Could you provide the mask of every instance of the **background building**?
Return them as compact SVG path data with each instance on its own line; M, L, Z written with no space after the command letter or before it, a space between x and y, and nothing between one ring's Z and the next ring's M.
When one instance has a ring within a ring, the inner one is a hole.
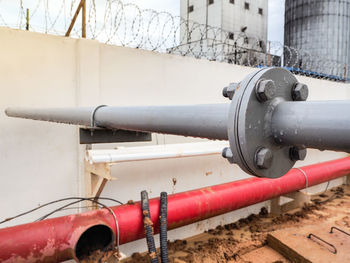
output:
M260 54L266 52L267 30L268 0L181 0L181 17L186 21L190 22L181 24L181 36L180 45L193 45L194 50L199 50L203 53L220 52L225 56L221 60L228 60L238 64L257 64L256 60L266 60L265 55Z
M291 47L290 51L285 53L285 61L291 56L298 59L298 61L291 62L301 69L306 68L316 72L341 76L347 75L347 69L350 63L350 0L286 0L285 5L285 45Z

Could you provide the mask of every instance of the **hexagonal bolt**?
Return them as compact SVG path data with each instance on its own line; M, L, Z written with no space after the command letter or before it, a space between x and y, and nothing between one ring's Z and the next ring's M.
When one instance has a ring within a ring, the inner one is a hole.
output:
M229 86L225 87L222 92L223 96L230 99L231 101L233 97L235 92L239 85L239 83L230 83Z
M232 152L230 148L231 147L225 147L222 152L222 156L225 158L232 158L233 156Z
M261 80L257 83L256 88L256 95L258 99L260 102L264 102L270 100L274 98L276 94L276 88L275 84L273 80Z
M222 152L222 156L228 160L231 164L234 163L233 156L233 154L230 148L231 147L225 147Z
M264 148L260 148L256 151L255 158L255 162L258 168L261 169L267 169L271 167L273 158L273 154L270 149L266 148L262 147Z
M306 158L307 150L305 147L301 147L295 146L293 147L291 147L290 150L289 155L290 153L290 159L293 161L297 161L304 160Z
M296 83L293 88L292 91L292 99L295 101L305 101L308 97L309 92L308 87L306 84L298 83Z

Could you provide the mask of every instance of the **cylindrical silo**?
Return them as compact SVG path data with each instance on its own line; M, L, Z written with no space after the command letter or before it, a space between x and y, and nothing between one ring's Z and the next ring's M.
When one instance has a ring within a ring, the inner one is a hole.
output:
M343 77L350 75L347 71L350 67L350 0L285 0L285 32L284 36L285 44L284 64L287 66L300 68L306 70L313 71L322 74L330 74Z

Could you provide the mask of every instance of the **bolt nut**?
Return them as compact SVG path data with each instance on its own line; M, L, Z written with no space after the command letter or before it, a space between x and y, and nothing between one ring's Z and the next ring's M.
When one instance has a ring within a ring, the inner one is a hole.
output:
M231 101L233 97L235 92L239 85L239 83L230 83L229 86L225 87L222 92L223 96L230 99Z
M308 97L309 92L308 90L308 86L305 84L300 83L296 83L292 90L292 99L295 101L305 101Z
M295 146L291 148L290 149L290 159L293 161L297 161L304 160L306 156L307 152L307 149L304 147L299 147Z
M266 169L270 168L272 164L273 156L272 151L267 148L260 148L256 151L255 158L255 162L258 168L261 169Z
M275 84L273 80L260 80L257 84L256 89L256 93L257 97L260 102L265 102L274 98L276 94L276 88Z
M225 147L227 148L224 148L222 152L222 156L228 160L230 164L234 163L233 154L230 147Z
M225 158L232 158L233 156L231 149L229 147L225 147L222 152L222 156Z

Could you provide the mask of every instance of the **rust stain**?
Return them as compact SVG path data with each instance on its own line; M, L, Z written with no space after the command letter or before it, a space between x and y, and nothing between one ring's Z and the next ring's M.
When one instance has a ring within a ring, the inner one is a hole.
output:
M177 182L177 179L176 178L172 178L173 186L175 186Z
M150 253L149 255L151 258L152 259L156 258L156 253L154 252Z
M149 217L145 217L143 223L144 221L144 225L147 226L153 226L153 223Z
M27 258L26 256L25 258L18 255L14 255L10 258L4 261L1 262L4 263L37 263L41 262L50 263L54 263L68 260L73 258L73 256L74 252L72 248L68 248L64 250L61 250L57 248L51 253L54 253L48 256L47 254L44 247L43 251L42 249L39 254L35 253L36 254L30 253Z

